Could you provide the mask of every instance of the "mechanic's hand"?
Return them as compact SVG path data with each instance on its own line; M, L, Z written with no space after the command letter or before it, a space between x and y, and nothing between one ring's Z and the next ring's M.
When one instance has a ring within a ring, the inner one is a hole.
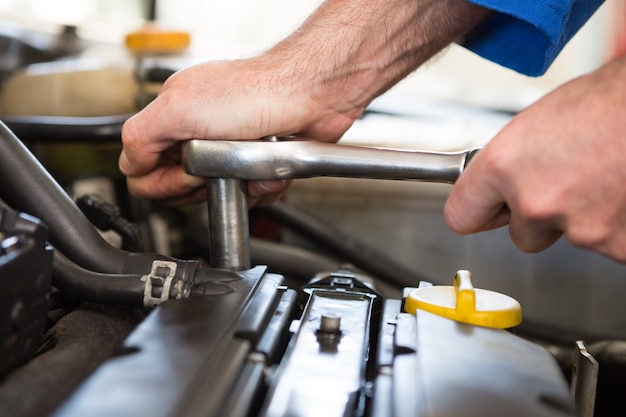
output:
M532 105L517 116L474 158L453 189L445 206L445 219L451 230L460 233L472 233L509 225L511 239L524 252L538 252L550 246L563 234L576 246L592 250L622 262L626 262L626 131L626 59L620 59L590 74L567 83Z
M489 10L473 4L456 0L423 1L403 0L391 2L384 0L325 0L295 32L258 57L245 60L199 65L175 74L165 83L159 96L143 110L125 124L122 131L123 150L119 162L120 170L127 176L129 189L135 196L166 199L173 203L195 202L204 196L204 180L187 175L181 167L180 141L191 139L256 139L269 135L297 135L304 138L326 141L337 141L373 100L443 48L472 29L490 14ZM249 182L248 196L269 198L285 189L287 182Z
M157 98L145 108L126 122L122 130L123 149L119 161L120 170L126 175L129 190L134 196L165 200L172 204L185 204L199 201L206 197L205 180L185 173L181 165L181 141L197 138L206 139L257 139L270 134L283 135L297 134L306 138L327 141L337 141L358 115L359 111L352 114L326 106L323 100L316 100L309 80L296 75L292 69L282 67L265 56L247 60L201 64L176 73L166 81ZM248 185L248 195L260 203L269 203L287 187L288 181L250 181Z

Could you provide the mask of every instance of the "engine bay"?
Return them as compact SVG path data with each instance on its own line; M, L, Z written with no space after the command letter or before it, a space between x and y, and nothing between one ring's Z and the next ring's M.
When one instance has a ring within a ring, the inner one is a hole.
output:
M369 417L396 416L614 416L624 414L623 393L626 388L626 340L583 332L577 334L524 320L521 325L494 326L451 318L421 308L408 313L406 305L416 290L433 287L448 287L461 300L463 265L454 265L458 276L433 277L414 270L286 200L265 208L247 209L239 181L289 173L291 179L322 175L453 183L476 150L448 153L395 153L382 157L381 151L339 144L330 149L290 138L273 138L245 143L190 141L186 150L188 171L208 178L209 202L200 206L176 208L130 197L116 167L121 127L130 115L78 116L0 114L0 281L4 289L0 295L1 320L0 391L1 414L14 417L59 416L350 416ZM283 242L280 235L287 230L314 244L318 251ZM302 146L311 157L299 164L290 159ZM350 163L329 164L328 154L344 154Z

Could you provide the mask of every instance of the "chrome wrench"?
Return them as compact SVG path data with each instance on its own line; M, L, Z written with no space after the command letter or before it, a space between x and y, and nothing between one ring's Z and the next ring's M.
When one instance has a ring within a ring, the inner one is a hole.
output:
M183 166L188 174L207 178L210 245L210 262L213 267L242 270L250 268L247 204L244 191L240 180L272 180L308 178L322 176L425 181L454 184L478 149L455 152L431 152L345 145L273 136L269 136L259 140L190 140L183 145Z

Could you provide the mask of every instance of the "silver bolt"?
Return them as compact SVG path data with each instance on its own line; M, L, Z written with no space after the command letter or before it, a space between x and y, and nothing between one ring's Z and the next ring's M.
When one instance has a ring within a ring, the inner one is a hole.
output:
M331 313L327 313L321 315L321 321L319 331L327 333L340 333L340 328L341 318L337 314Z

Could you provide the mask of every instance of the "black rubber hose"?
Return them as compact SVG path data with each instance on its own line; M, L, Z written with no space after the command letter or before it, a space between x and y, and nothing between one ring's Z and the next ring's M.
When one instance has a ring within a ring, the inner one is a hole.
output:
M0 186L0 197L12 208L39 218L48 226L50 240L57 249L74 262L88 270L111 273L143 273L150 270L155 254L135 254L117 249L104 240L62 188L18 138L4 123L0 122Z
M263 240L254 238L250 238L250 246L251 260L253 265L268 265L270 272L277 273L297 280L306 283L321 272L332 272L343 266L340 262L298 247Z
M4 379L0 385L0 401L3 416L22 417L48 417L75 392L83 382L105 361L120 352L125 339L144 317L135 309L119 306L85 303L61 318L59 322L51 329L46 337L46 342L54 346L33 359Z
M250 245L251 260L253 265L267 265L269 272L276 273L297 281L298 286L305 284L321 273L328 273L347 268L354 270L354 266L314 252L310 250L290 245L254 238L250 238ZM389 283L380 279L368 280L372 277L358 277L372 283L385 298L401 298L401 287ZM356 270L357 274L364 273L360 270Z
M419 281L427 281L435 284L439 283L405 267L381 252L359 240L342 232L332 225L292 205L282 202L276 202L271 206L254 209L281 224L297 232L304 237L319 244L333 251L350 263L376 278L397 286L416 286Z
M84 301L99 303L122 305L133 307L142 307L143 303L145 282L141 280L142 274L108 274L89 271L73 263L57 251L54 251L52 283L55 288L68 295Z
M122 249L133 252L138 252L142 251L140 234L136 225L122 216L118 207L105 201L97 195L88 194L82 196L76 200L76 204L94 226L102 231L112 230L118 233L122 239Z

